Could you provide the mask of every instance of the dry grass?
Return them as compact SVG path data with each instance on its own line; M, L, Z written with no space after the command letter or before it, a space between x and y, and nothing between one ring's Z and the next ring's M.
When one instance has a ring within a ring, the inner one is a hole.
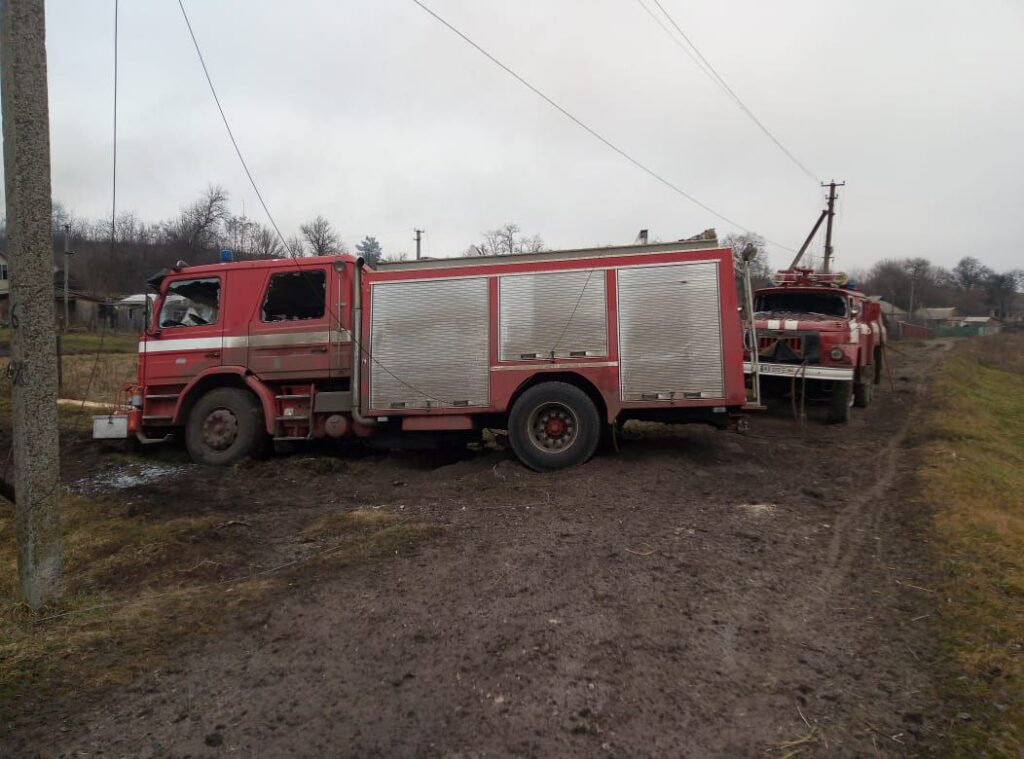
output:
M283 568L280 572L258 574L253 569L264 545L250 528L241 529L215 517L152 518L135 514L128 507L66 495L62 503L65 559L65 597L51 607L33 616L18 600L13 511L0 505L0 712L11 710L31 690L36 699L55 694L82 694L108 685L128 683L139 673L166 663L174 653L174 644L188 637L212 633L249 605L291 581L312 563L333 568L381 558L437 530L433 525L406 522L385 510L369 510L329 516L306 528L302 534L321 542L311 560Z
M946 559L939 632L954 665L944 689L960 716L950 728L950 751L958 756L997 755L1017 756L1024 752L1024 336L1005 335L962 342L940 373L923 432L927 465L923 473L924 493L929 502L939 505L935 521Z
M63 380L60 394L62 398L103 402L112 401L127 383L133 382L136 378L137 354L111 354L65 356L63 360Z
M103 402L112 402L126 383L132 382L136 379L137 354L117 353L101 353L99 354L81 354L64 356L60 397L65 398ZM10 393L10 381L7 375L8 358L0 358L0 387L6 395Z
M259 582L208 588L245 560L244 545L210 517L153 520L133 515L124 507L64 494L62 498L65 596L57 603L34 616L18 600L13 510L6 506L0 507L0 662L0 703L30 688L75 690L130 680L137 670L163 660L166 643L181 635L211 630L225 613L263 589Z
M326 516L314 522L303 532L306 537L326 539L328 546L322 555L323 560L336 564L344 564L395 553L403 546L439 533L443 529L440 525L404 520L392 511L381 509L359 509L354 511Z

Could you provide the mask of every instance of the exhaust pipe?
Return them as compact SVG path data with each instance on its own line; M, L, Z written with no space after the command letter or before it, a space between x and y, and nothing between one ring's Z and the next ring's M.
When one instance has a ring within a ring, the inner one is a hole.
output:
M362 338L362 269L364 262L363 257L357 257L353 266L352 321L352 335L353 357L351 377L352 395L352 408L351 413L353 421L363 426L377 426L377 419L364 417L361 413L361 368L363 353L361 342Z

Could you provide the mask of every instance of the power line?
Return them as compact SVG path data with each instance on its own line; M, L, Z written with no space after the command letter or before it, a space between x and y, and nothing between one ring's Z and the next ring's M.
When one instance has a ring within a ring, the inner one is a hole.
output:
M720 87L720 85L714 78L713 74L709 71L706 68L688 47L674 34L660 17L645 4L644 0L635 0L638 4L647 14L653 20L659 25L673 43L685 54L690 58L693 62L715 85Z
M752 230L740 224L704 203L643 163L613 143L529 82L419 0L411 0L419 7L440 23L563 115L607 147L662 184L722 221L749 234L754 234ZM766 241L782 249L796 253L793 249L765 238Z
M220 101L185 8L183 0L178 0L179 5L206 79L229 137L239 160L260 203L266 215L286 250L288 249L288 245L268 207L243 156Z
M775 136L755 115L705 57L662 4L659 0L652 0L654 2L678 33L694 52L706 69L702 67L703 71L711 77L737 105L782 152L806 175L816 183L820 183L818 177L812 172L787 148Z

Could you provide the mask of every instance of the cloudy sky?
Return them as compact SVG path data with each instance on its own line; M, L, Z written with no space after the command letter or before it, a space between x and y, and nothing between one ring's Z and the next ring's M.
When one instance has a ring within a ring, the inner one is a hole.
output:
M715 226L721 236L736 229L660 184L575 125L408 0L278 1L191 0L185 3L228 116L270 208L286 235L318 212L330 218L350 245L366 234L378 235L387 251L411 250L412 227L426 228L426 254L455 255L489 229L511 220L556 248L631 242L641 227L668 241ZM663 6L755 115L820 179L844 179L835 243L842 267L861 267L886 256L923 255L947 267L968 253L999 269L1024 265L1020 240L1024 239L1024 4L1020 0L859 2L660 0ZM787 247L798 247L822 205L822 190L784 155L697 66L635 0L423 0L431 8L611 142L729 219ZM119 207L153 220L171 216L212 181L229 189L235 209L265 220L225 133L175 0L120 0ZM110 213L113 0L49 0L47 10L54 196L77 214L96 218ZM773 264L789 260L784 250L772 248ZM655 0L641 0L657 15Z

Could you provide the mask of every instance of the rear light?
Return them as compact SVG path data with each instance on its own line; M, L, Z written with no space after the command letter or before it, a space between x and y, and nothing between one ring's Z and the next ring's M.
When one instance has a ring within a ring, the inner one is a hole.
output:
M841 360L844 356L844 352L841 348L837 346L832 349L829 354L831 359L835 361Z

